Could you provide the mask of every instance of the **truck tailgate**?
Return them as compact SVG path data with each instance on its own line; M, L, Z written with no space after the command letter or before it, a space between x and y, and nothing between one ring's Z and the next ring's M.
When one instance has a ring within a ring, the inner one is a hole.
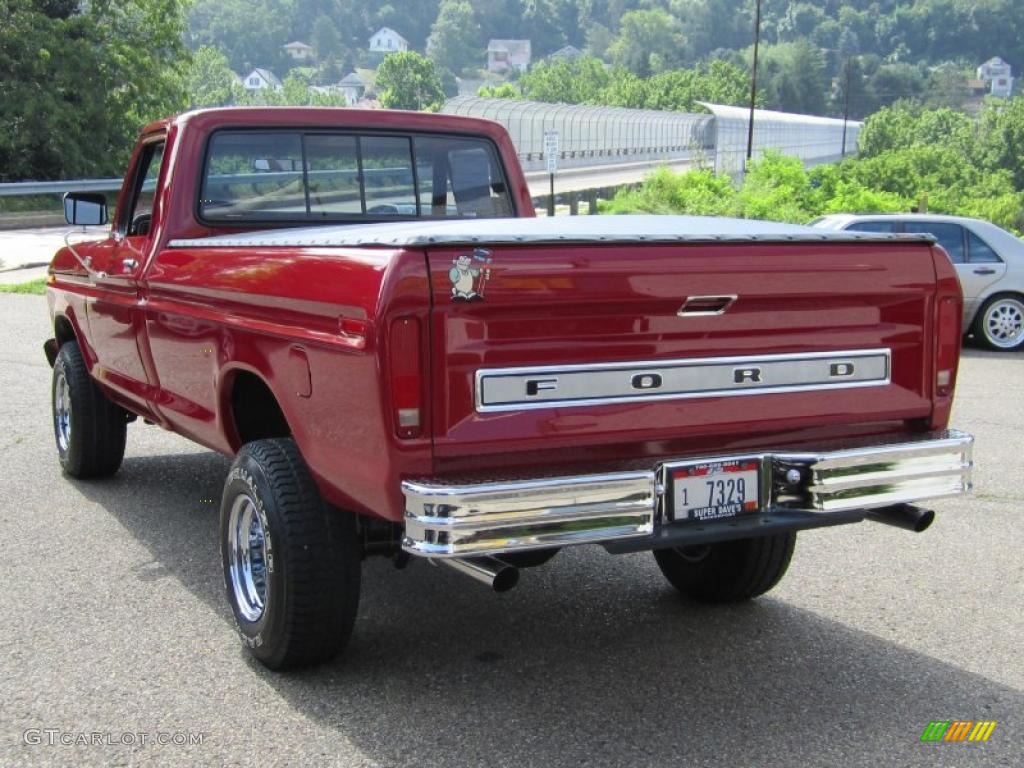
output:
M827 426L894 423L929 417L932 317L936 278L929 244L888 242L838 243L790 243L566 244L428 248L432 294L431 339L432 417L436 460L462 459L484 466L489 454L503 454L501 464L535 461L539 452L564 458L653 457L729 444L729 437L755 440L758 434L799 436Z

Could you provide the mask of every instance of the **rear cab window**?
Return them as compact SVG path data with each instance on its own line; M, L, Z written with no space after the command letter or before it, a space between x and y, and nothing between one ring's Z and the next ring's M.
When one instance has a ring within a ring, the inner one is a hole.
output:
M511 216L515 213L497 153L490 141L476 137L292 130L238 130L217 130L209 140L198 202L199 219L210 223L251 224L306 224L325 221L356 222L425 218L490 218Z

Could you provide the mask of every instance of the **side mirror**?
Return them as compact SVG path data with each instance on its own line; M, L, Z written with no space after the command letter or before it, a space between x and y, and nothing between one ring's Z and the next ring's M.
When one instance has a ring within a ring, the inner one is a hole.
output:
M64 213L67 223L75 225L102 225L108 223L108 217L106 199L103 194L87 192L70 192L63 195Z

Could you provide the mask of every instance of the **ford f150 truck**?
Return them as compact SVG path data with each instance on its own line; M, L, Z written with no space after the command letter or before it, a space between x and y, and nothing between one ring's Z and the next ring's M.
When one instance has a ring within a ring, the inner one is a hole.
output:
M43 347L53 368L53 424L60 464L73 479L109 476L122 464L128 423L139 417L234 458L220 501L220 542L227 595L241 636L256 657L272 669L322 662L346 646L356 618L363 558L384 555L401 567L418 558L456 569L501 591L567 546L598 543L611 553L651 551L669 582L688 598L715 603L753 598L772 588L787 570L798 530L871 520L922 531L934 516L918 503L970 490L972 438L948 428L960 350L961 292L949 259L930 237L833 232L756 221L648 216L537 218L508 134L494 123L466 118L383 111L260 108L197 111L145 127L114 209L109 237L62 248L52 261L47 291L54 333ZM106 223L106 200L78 192L65 197L66 216L73 225Z

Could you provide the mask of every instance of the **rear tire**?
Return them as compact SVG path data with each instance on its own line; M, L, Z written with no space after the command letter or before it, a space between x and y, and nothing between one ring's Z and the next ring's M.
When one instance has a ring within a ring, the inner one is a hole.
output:
M704 603L727 603L743 601L762 595L774 587L787 571L795 547L796 532L777 535L721 542L709 545L658 550L654 552L657 564L668 581L683 595Z
M994 296L986 301L974 320L973 333L976 339L990 349L1001 351L1016 351L1024 347L1024 296L1005 293Z
M361 572L361 552L355 516L325 504L294 442L289 439L268 439L248 443L241 449L228 475L222 499L220 536L223 567L227 594L241 638L259 662L272 669L294 668L325 662L343 650L351 637L359 601Z
M53 426L60 464L66 474L79 479L99 478L113 475L120 467L125 451L128 414L124 409L110 401L91 377L77 342L69 340L61 346L54 362L51 396Z

